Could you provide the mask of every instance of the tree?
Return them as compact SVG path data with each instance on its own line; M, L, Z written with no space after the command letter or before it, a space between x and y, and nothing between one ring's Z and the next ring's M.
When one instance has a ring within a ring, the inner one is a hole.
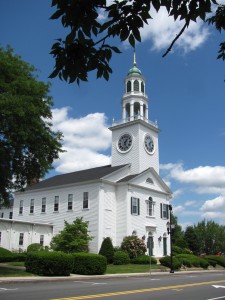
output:
M175 225L174 229L172 229L172 233L171 237L172 241L172 244L182 248L186 248L187 246L186 242L184 240L184 235L182 229L182 228L178 223L178 219L175 215L171 214L171 224Z
M184 238L187 244L189 249L194 253L192 254L199 255L200 253L200 245L198 237L193 227L194 226L188 226L185 231L184 236Z
M61 251L66 253L83 252L88 252L89 248L88 244L92 239L93 238L89 236L88 229L88 222L83 220L82 216L81 218L76 218L76 220L74 220L72 224L70 224L66 221L64 221L64 229L57 235L52 238L51 244L51 248L56 251Z
M7 205L12 197L13 190L22 190L27 184L31 184L34 179L41 179L51 167L53 161L58 158L59 152L62 152L61 147L61 141L62 137L61 133L53 131L51 121L52 115L50 109L53 103L51 97L48 95L49 91L49 85L37 80L37 76L34 75L35 68L24 61L18 56L14 54L9 46L6 50L0 47L0 144L0 205Z
M157 12L163 7L167 8L168 16L173 16L174 20L180 19L184 21L184 26L171 43L163 57L165 57L171 50L176 41L188 27L191 22L196 22L200 19L214 25L220 31L225 29L225 5L218 5L216 0L182 0L178 1L168 0L115 0L108 4L106 0L94 0L90 1L86 0L52 0L52 4L56 9L55 13L51 16L52 20L61 18L62 27L68 28L69 32L65 39L58 38L56 43L52 46L51 53L55 59L55 68L49 78L57 77L70 83L75 81L79 84L80 80L87 81L89 72L97 69L97 78L104 77L107 81L112 70L109 64L113 52L120 53L119 49L112 45L113 38L118 38L121 42L128 40L131 46L135 47L135 41L141 42L140 29L152 18L151 14L153 7ZM218 58L225 59L225 43L221 43ZM217 6L216 12L210 19L206 19L208 13L211 13L213 4ZM99 17L103 14L106 16L105 20Z
M99 253L100 254L106 257L107 261L108 265L109 264L113 262L114 251L111 238L109 237L107 237L103 240Z

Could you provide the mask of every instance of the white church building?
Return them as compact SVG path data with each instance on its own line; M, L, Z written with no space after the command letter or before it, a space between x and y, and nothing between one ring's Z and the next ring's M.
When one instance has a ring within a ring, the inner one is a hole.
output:
M25 191L15 193L14 206L10 209L0 209L0 246L12 250L26 250L28 245L32 243L40 243L48 247L53 236L59 233L64 227L64 220L71 223L78 217L83 217L84 220L89 222L89 230L93 240L89 243L90 252L98 253L104 237L111 237L114 246L120 246L124 237L134 234L143 239L151 247L150 252L153 256L160 257L170 254L170 237L167 232L167 224L169 220L169 202L172 194L169 188L159 175L159 157L158 136L159 130L157 124L148 120L148 98L146 92L145 80L141 72L136 66L135 57L134 62L125 79L125 92L122 98L122 121L114 122L109 129L112 133L112 160L110 165L54 176L27 187Z

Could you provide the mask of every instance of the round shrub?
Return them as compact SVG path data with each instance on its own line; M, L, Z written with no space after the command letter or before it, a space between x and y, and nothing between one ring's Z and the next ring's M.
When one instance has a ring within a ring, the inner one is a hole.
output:
M73 261L73 268L72 273L76 274L87 275L101 275L105 273L107 266L107 261L105 256L97 254L85 253L72 253Z
M116 251L114 254L113 260L113 264L116 265L125 265L130 263L130 259L128 253L123 251Z
M105 256L107 260L108 265L109 264L113 262L114 250L112 243L112 241L110 237L105 237L103 241L100 249L99 254Z
M10 251L4 248L0 247L0 262L6 262L13 261L14 257L13 253Z
M169 268L171 267L171 260L170 256L166 256L159 259L159 260L161 264L161 265L165 266ZM174 270L178 270L180 269L182 264L180 260L175 257L173 257L173 266Z
M25 262L26 271L34 274L48 276L69 276L73 268L73 257L69 254L68 254L61 252L55 252L39 251L37 252L30 252L27 254L27 258Z
M145 264L149 265L150 263L150 257L146 255L142 255L140 256L139 256L135 258L131 259L131 263L134 264ZM157 260L153 257L151 257L151 264L157 264Z
M138 238L137 236L133 235L132 236L128 236L124 238L121 244L121 249L129 254L130 259L134 258L141 255L144 255L147 250L145 243L143 240Z
M41 244L37 243L32 243L34 244L30 244L27 248L27 253L32 252L40 251L44 250L44 248Z

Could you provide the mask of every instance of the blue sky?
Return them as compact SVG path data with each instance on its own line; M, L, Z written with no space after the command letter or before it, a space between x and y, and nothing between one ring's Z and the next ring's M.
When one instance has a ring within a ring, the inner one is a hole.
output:
M224 62L216 59L220 41L224 41L224 35L201 23L193 24L177 43L173 50L165 59L161 57L182 25L167 18L164 10L159 15L154 17L149 26L142 31L143 42L137 46L137 65L141 70L146 80L146 88L149 99L149 120L157 120L160 128L159 141L159 148L161 168L160 172L161 176L171 188L174 194L172 201L174 211L179 223L184 226L195 223L203 219L211 219L221 224L225 224L225 86ZM65 137L64 146L67 151L54 165L56 170L48 175L63 173L110 163L111 147L111 132L107 129L111 124L113 118L121 120L121 100L124 90L124 79L133 62L133 50L126 44L117 44L124 53L118 55L114 55L111 64L113 72L108 83L102 79L96 81L96 73L91 74L88 83L82 83L79 87L75 84L68 84L57 79L52 80L47 79L54 67L54 60L49 53L55 39L63 36L64 31L58 21L48 20L52 13L51 1L41 0L0 0L0 44L4 47L8 44L26 61L35 66L38 70L39 79L45 82L51 81L51 94L54 102L53 113L53 120L54 128L62 131Z

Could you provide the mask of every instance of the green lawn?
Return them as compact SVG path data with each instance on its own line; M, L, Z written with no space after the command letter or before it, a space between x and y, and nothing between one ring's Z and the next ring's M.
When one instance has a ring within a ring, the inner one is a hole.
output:
M150 265L137 264L119 265L115 265L109 264L111 265L107 265L107 269L105 274L112 274L131 273L141 273L150 272L150 266ZM159 270L159 269L162 270L166 269L166 268L160 265L154 265L156 264L152 265L151 264L151 269L152 271Z
M13 269L0 267L0 277L19 277L32 276L36 276L36 275L29 273L24 270Z

